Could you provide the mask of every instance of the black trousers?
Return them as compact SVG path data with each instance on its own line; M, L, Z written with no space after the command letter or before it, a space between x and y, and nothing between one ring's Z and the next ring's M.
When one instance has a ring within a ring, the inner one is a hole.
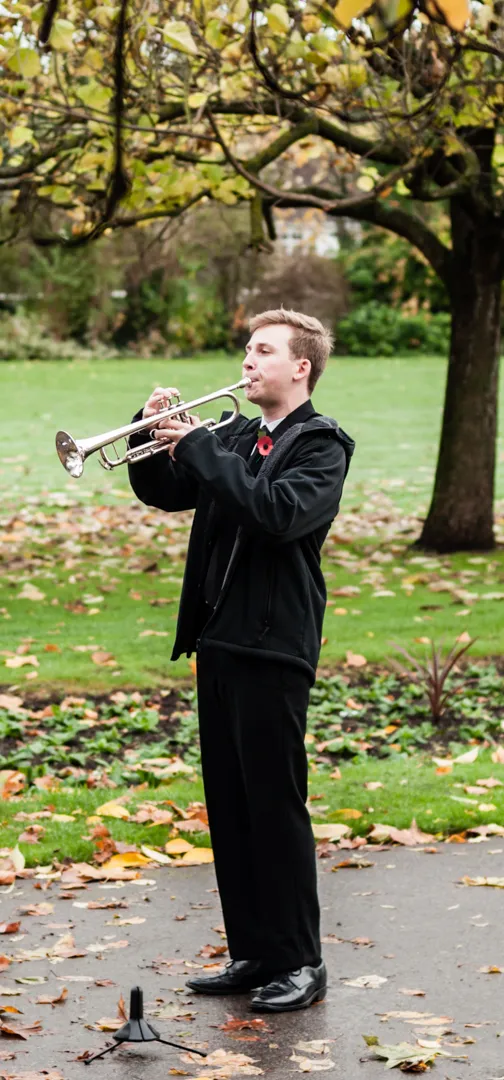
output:
M320 963L320 911L317 893L315 843L307 807L307 760L304 742L310 683L308 674L292 665L207 646L201 641L197 659L198 700L203 779L217 879L231 959L260 959L279 972Z

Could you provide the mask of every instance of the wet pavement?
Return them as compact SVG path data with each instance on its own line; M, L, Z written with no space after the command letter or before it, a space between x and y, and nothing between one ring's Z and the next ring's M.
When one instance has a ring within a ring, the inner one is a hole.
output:
M125 1044L88 1067L77 1057L85 1050L96 1052L114 1043L111 1033L88 1029L103 1017L115 1017L121 993L128 1009L131 986L143 987L145 1015L164 1038L207 1049L247 1055L266 1076L279 1080L329 1065L327 1076L352 1080L383 1076L386 1062L374 1059L362 1036L376 1036L381 1044L414 1043L418 1039L437 1044L453 1057L436 1059L431 1074L443 1080L504 1080L504 974L483 972L479 968L504 967L504 889L461 885L462 877L504 877L504 839L494 836L477 843L440 843L424 848L391 847L377 851L369 847L318 860L323 935L345 939L324 943L323 954L329 971L326 1001L291 1014L254 1014L249 1007L250 994L215 998L192 993L184 986L187 977L213 961L198 955L204 945L222 946L222 915L212 866L144 868L140 882L90 883L67 900L59 898L60 886L56 880L46 889L36 888L36 879L17 879L15 885L0 890L0 923L22 918L19 932L0 937L0 951L14 959L20 950L51 949L64 934L72 933L77 950L93 949L81 957L14 961L0 974L0 986L24 990L21 997L0 996L0 1007L11 1006L24 1010L16 1022L42 1021L42 1031L24 1040L0 1036L0 1078L34 1070L54 1070L66 1080L94 1074L112 1080L160 1080L180 1069L177 1075L219 1077L218 1064L206 1065L203 1058L183 1062L180 1051L160 1044ZM229 1017L250 1019L261 1016L270 1030L238 1030L239 1039L218 1029ZM22 906L54 902L53 913L35 917L19 913ZM74 905L92 901L126 900L128 908L90 909ZM295 1048L299 1041L329 1040L327 1055ZM34 1003L39 994L58 995L67 986L67 1000L54 1006ZM386 979L374 988L347 985L348 980L375 975ZM44 985L22 985L15 978L47 975ZM118 918L145 918L139 924L107 925ZM358 865L333 871L335 864L347 859ZM237 1065L220 1076L242 1074ZM95 980L112 980L114 985L97 986ZM171 1019L154 1015L167 1008ZM424 991L422 996L406 994L405 990ZM125 940L128 946L103 948ZM16 1055L11 1061L3 1058L8 1051ZM290 1058L309 1058L308 1065Z

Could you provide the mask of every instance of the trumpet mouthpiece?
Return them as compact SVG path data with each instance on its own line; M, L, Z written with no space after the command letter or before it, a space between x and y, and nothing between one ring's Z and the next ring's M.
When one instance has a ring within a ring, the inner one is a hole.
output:
M59 459L68 473L74 478L78 478L82 475L84 466L84 457L78 445L71 435L64 431L58 431L56 438L56 448Z

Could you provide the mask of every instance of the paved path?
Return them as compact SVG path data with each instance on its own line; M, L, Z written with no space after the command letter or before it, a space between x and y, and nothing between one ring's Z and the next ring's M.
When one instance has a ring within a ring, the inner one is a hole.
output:
M196 1064L182 1063L179 1051L157 1045L127 1045L88 1067L75 1059L86 1047L95 1052L112 1042L112 1035L84 1028L104 1016L115 1017L121 992L129 1005L129 988L138 983L144 991L145 1012L165 1038L249 1055L271 1080L301 1075L299 1064L289 1059L298 1040L330 1039L331 1068L325 1075L346 1080L384 1076L384 1062L372 1059L362 1035L375 1035L386 1044L438 1038L442 1047L463 1060L437 1058L431 1074L441 1080L504 1080L504 975L480 973L479 967L504 966L504 890L458 885L462 875L504 877L504 841L496 836L476 844L436 844L437 853L396 847L374 852L373 846L318 861L323 935L336 935L347 940L323 945L330 980L326 1001L307 1010L265 1018L271 1030L257 1041L238 1041L218 1029L227 1017L252 1018L247 995L213 999L190 993L183 984L191 970L182 963L166 966L159 959L210 963L197 955L203 945L223 943L214 928L223 922L212 866L143 870L149 883L98 885L75 891L75 901L58 899L58 882L45 891L35 888L33 880L18 880L12 890L0 889L0 922L19 918L19 906L53 900L54 914L43 917L21 916L21 929L15 937L1 936L0 949L9 956L19 949L49 947L69 928L78 947L128 938L130 946L54 963L47 960L12 963L0 976L0 986L17 986L15 976L47 974L44 986L24 986L24 997L0 997L0 1004L23 1008L23 1020L42 1019L44 1032L24 1042L0 1037L0 1052L15 1051L15 1061L0 1061L0 1078L34 1069L58 1070L65 1080L94 1075L111 1080L166 1080L170 1069L184 1070L189 1077L209 1073L200 1058ZM194 1020L156 1019L152 1012L170 1002L195 1011ZM399 1018L381 1019L387 1012L409 1010L446 1020L433 1027ZM129 909L84 909L73 905L76 901L126 899ZM345 985L346 980L369 975L386 977L376 990ZM67 1001L53 1007L34 1003L39 994L58 994L64 985L69 989ZM369 868L332 870L333 864L346 858L373 862ZM145 916L145 923L120 927L105 924L115 917ZM405 996L403 989L423 989L425 996ZM113 986L95 986L95 979L113 979ZM354 938L370 938L373 944L351 944Z

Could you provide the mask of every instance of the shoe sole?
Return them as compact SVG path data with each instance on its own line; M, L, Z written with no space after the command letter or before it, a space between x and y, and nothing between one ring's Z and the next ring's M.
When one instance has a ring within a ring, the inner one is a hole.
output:
M185 984L191 992L207 995L219 996L234 995L249 993L256 989L256 987L250 988L237 987L232 989L214 988L199 988Z
M251 1004L250 1008L254 1011L280 1012L293 1011L309 1007L325 998L327 990L327 984L315 991L310 999L302 1003L290 1005L278 1005L265 1003Z

